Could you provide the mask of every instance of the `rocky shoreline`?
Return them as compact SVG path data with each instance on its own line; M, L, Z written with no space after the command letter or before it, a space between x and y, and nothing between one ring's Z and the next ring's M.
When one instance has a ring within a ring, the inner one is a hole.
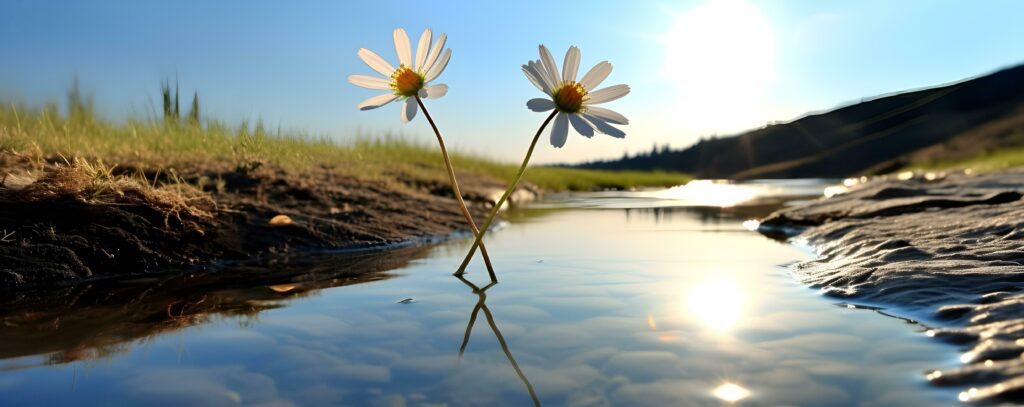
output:
M761 222L758 230L769 236L796 239L816 248L818 258L793 266L795 276L825 294L852 303L890 307L906 314L926 315L922 323L929 327L927 335L963 347L962 367L925 372L927 380L935 385L961 388L960 400L970 402L1024 400L1024 223L1024 171L983 174L906 174L862 182L852 181L834 196L776 212Z
M353 248L385 248L420 239L441 239L467 229L447 184L404 181L400 175L393 180L369 180L345 175L326 166L300 172L265 167L246 171L233 168L213 168L196 165L184 170L124 167L102 167L63 158L40 163L5 154L0 161L0 291L55 288L108 278L166 273L188 273L228 261L260 259ZM465 197L476 217L483 218L493 204L492 195L503 187L497 180L468 177L462 181Z

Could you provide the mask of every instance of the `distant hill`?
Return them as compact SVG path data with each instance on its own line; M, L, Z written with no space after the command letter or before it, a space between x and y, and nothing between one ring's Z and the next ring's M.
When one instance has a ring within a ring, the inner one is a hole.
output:
M933 161L972 155L999 147L1024 145L1024 64L983 76L948 85L878 97L823 113L811 114L788 123L778 124L728 137L705 139L683 150L659 149L632 157L582 164L584 168L679 171L705 178L764 178L843 177L888 172L918 161Z

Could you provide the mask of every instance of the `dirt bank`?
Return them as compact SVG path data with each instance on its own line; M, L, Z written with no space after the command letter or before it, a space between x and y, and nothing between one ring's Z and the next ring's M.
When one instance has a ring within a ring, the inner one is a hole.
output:
M467 229L447 185L408 181L399 174L388 180L368 180L339 174L327 165L298 173L270 167L245 170L197 164L176 169L115 166L59 158L37 163L12 154L0 156L0 291L61 286L110 277L196 269L226 260L240 260L330 249L385 246L414 239L443 237ZM465 178L463 188L474 215L482 218L492 204L490 196L504 186L494 179Z
M963 346L962 368L926 372L926 377L932 384L962 388L961 401L1024 400L1024 252L1024 171L971 176L959 175L885 179L855 185L843 194L777 212L761 223L760 230L767 235L801 238L816 248L820 258L794 266L797 277L828 294L854 303L863 302L892 306L896 313L930 315L924 323L935 326L927 335Z

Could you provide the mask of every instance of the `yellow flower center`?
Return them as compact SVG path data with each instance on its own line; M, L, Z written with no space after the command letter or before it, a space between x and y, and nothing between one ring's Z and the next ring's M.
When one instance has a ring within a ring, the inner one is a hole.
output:
M574 81L564 83L559 89L554 92L552 96L558 110L567 113L576 113L581 111L584 102L588 99L588 92L582 85Z
M391 76L391 87L399 96L410 97L415 96L423 87L424 83L424 79L422 75L403 65L401 65Z

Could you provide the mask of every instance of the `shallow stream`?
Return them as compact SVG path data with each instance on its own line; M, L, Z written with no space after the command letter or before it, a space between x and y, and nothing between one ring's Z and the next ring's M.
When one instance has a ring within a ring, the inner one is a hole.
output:
M254 405L453 406L486 405L663 406L670 405L927 406L955 404L956 392L926 385L923 369L956 365L955 348L926 338L920 325L868 309L851 308L796 282L784 266L813 256L807 249L772 240L750 231L749 219L763 216L786 201L820 195L828 182L811 180L730 185L705 182L663 191L598 193L557 196L511 213L504 227L491 233L487 241L501 283L491 286L479 260L462 281L451 275L469 244L466 238L381 253L346 253L284 263L230 268L208 275L135 280L69 290L46 305L8 311L0 331L0 405L142 405L153 406ZM232 281L225 272L247 277Z

